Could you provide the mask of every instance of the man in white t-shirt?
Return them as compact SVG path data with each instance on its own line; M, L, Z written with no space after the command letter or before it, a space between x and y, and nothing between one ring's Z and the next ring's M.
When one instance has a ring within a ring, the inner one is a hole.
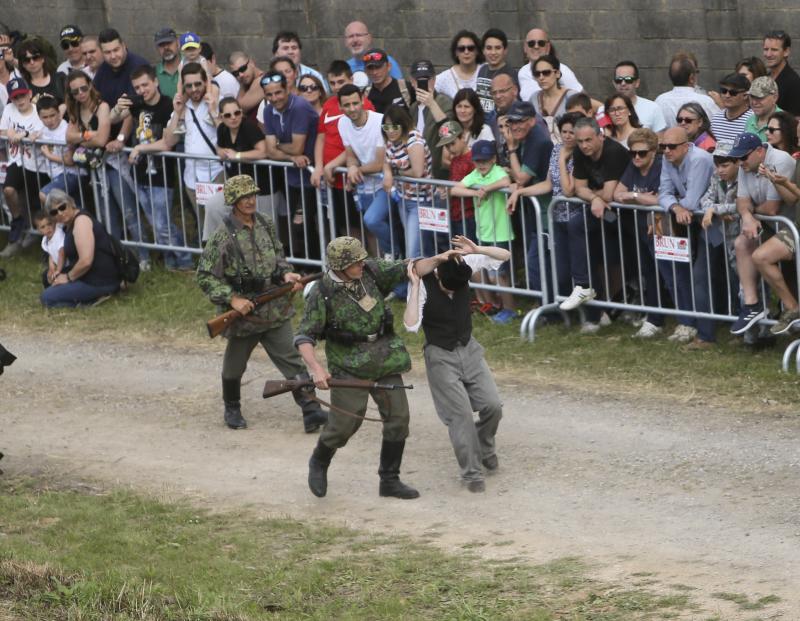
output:
M532 74L532 65L539 58L544 55L558 56L547 32L539 28L533 28L526 35L523 51L529 62L519 69L518 78L520 93L520 98L524 101L529 101L541 89ZM565 63L560 62L561 77L560 82L562 87L580 92L584 90L574 73Z
M353 84L347 84L340 89L337 95L343 116L339 119L338 128L345 150L341 155L327 163L325 169L332 172L337 167L346 165L348 169L347 178L349 184L356 187L359 209L363 214L364 224L378 240L381 255L394 252L389 215L391 202L382 186L385 145L381 129L383 115L374 111L364 109L364 100L361 90Z
M175 130L181 117L185 120L184 152L188 155L216 156L217 133L216 129L219 124L218 103L215 93L218 89L210 89L206 72L199 63L187 63L181 71L182 93L177 93L173 101L174 111L164 132L164 138L168 147L173 148L178 141ZM196 189L198 183L222 183L223 165L217 160L194 159L188 158L185 162L183 181L196 212L198 207Z
M758 321L766 316L765 306L759 295L758 278L760 266L754 261L754 255L765 226L755 218L755 214L773 215L788 215L789 206L765 173L777 175L790 179L794 178L795 160L790 154L774 148L753 133L742 133L736 140L728 156L740 160L740 168L738 176L736 205L741 219L741 232L735 241L736 261L743 299L739 317L730 330L734 334L743 334ZM762 257L764 266L769 266L768 257Z
M57 72L66 75L71 71L76 70L85 71L86 68L81 45L83 34L80 28L74 25L67 25L60 31L60 47L64 52L66 60L58 66Z
M4 109L0 121L0 136L8 140L8 163L3 190L3 195L12 217L7 247L0 253L0 257L7 258L16 254L23 249L23 236L28 227L30 213L40 208L38 190L40 186L32 144L22 142L30 139L43 129L43 125L32 103L32 93L26 82L21 78L12 78L6 86L9 103ZM23 204L21 197L27 195L27 204Z
M641 97L637 93L640 83L638 67L633 61L624 60L616 64L613 81L614 87L617 92L628 97L632 102L641 125L657 133L663 132L667 126L661 109L654 101Z

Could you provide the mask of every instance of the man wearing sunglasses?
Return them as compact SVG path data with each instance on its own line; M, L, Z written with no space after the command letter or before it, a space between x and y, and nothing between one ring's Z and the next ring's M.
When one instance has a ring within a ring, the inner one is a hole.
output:
M764 37L762 50L765 64L772 78L777 83L779 95L778 105L796 116L800 115L800 75L789 65L788 61L791 51L791 38L787 33L781 30L768 32Z
M532 74L533 64L543 55L558 56L547 32L538 28L534 28L527 33L523 47L523 51L529 62L518 71L518 79L521 100L530 101L532 96L541 89ZM560 66L561 76L560 83L565 88L580 92L584 89L572 70L561 61Z
M85 71L86 69L81 49L81 45L83 34L80 28L74 25L67 25L60 31L60 47L64 52L66 60L59 65L57 69L57 73L68 75L70 71L77 70Z
M712 132L718 143L726 143L731 147L739 134L746 132L746 125L753 113L750 107L748 92L751 86L749 79L740 73L736 72L724 77L720 82L719 91L723 109L711 118L711 126Z
M229 56L228 62L230 74L238 81L240 86L237 98L244 113L254 122L258 122L257 113L260 105L264 98L263 91L260 84L260 78L266 73L256 66L255 62L244 51L234 51Z
M715 169L712 155L690 142L686 130L682 127L672 127L665 131L661 144L664 149L659 196L659 204L669 219L665 234L689 238L693 259L691 274L688 263L658 261L659 271L679 309L710 313L709 279L716 280L718 275L712 262L710 275L707 257L707 242L700 226L700 220L695 217L703 214L701 200L706 192ZM668 340L686 343L692 341L692 349L709 349L715 341L715 322L711 320L680 316L678 327Z
M390 105L397 105L403 107L408 111L416 98L416 94L412 86L408 85L404 79L393 78L391 74L391 64L387 53L381 49L373 48L364 54L362 58L364 62L366 72L372 84L364 92L365 96L372 102L377 112L383 114Z
M642 126L648 128L657 133L662 132L667 126L661 108L653 101L642 97L637 94L637 90L640 86L640 80L638 67L633 61L624 60L617 63L614 71L613 84L617 93L627 96L633 104L637 115Z

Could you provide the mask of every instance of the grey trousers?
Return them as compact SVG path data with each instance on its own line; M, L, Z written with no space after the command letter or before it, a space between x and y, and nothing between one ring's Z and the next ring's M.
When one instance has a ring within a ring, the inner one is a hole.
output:
M290 379L306 370L301 358L293 343L293 330L291 321L287 321L268 331L247 336L229 337L223 361L222 376L223 380L240 379L245 371L252 351L259 343L263 346L269 357L284 377Z
M450 438L461 472L462 478L466 481L483 479L482 460L495 454L495 437L502 414L502 406L492 374L484 358L484 349L473 337L466 346L459 345L452 352L428 343L424 349L427 377L437 414L448 429ZM478 414L477 422L472 416L477 410Z

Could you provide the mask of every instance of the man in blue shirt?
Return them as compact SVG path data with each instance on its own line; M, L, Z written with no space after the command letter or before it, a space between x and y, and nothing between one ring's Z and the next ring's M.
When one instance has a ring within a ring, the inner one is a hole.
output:
M261 77L260 82L267 104L264 111L264 121L268 159L289 162L294 165L286 173L289 213L291 219L293 240L287 247L293 250L292 254L297 257L320 259L317 220L316 192L310 181L310 174L306 167L313 162L319 116L305 99L289 92L285 76L277 72L270 72ZM274 168L272 177L282 179L284 170ZM305 247L305 238L309 239L309 247Z
M370 82L365 70L365 65L363 60L363 56L365 52L373 48L373 39L365 23L354 21L347 25L345 32L345 45L350 50L352 57L347 61L351 68L353 75L353 83L360 88L366 87ZM388 58L391 68L390 73L391 77L400 80L403 76L402 71L398 62L388 54Z
M706 191L715 168L712 155L704 150L694 146L689 140L685 128L673 127L666 130L662 143L664 150L659 195L659 204L666 213L664 234L688 238L690 254L694 256L691 273L689 263L658 260L658 266L670 292L679 309L700 312L711 312L710 301L709 278L714 279L718 276L714 261L707 259L708 245L698 219L694 215L704 215L700 203ZM690 342L690 349L710 349L715 341L715 321L681 316L675 332L668 338L673 341Z

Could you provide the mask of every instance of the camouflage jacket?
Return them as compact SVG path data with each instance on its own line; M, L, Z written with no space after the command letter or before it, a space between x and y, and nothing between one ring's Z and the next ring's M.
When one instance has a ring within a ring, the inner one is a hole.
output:
M200 287L213 303L218 305L220 313L230 310L231 297L235 294L247 297L257 294L277 284L283 284L283 275L293 270L285 258L282 245L278 238L272 222L261 216L256 218L252 229L244 225L234 217L230 217L243 258L239 253L225 224L219 227L208 242L198 264L197 281ZM226 329L223 335L227 337L249 335L267 331L285 322L295 314L292 296L288 295L258 307L253 312Z
M313 342L326 338L326 330L331 328L361 335L375 334L380 331L384 314L384 297L398 284L406 280L406 269L403 261L368 260L361 280L346 284L332 278L331 272L326 273L323 278L311 291L305 303L304 314L294 343ZM407 372L411 367L411 360L401 337L393 333L383 335L373 342L359 342L345 343L332 339L326 339L326 353L329 371L334 376L352 376L363 379L376 380L389 374ZM371 311L365 311L358 303L365 293L376 301ZM331 297L326 305L323 291L330 291ZM328 316L329 310L333 316Z

